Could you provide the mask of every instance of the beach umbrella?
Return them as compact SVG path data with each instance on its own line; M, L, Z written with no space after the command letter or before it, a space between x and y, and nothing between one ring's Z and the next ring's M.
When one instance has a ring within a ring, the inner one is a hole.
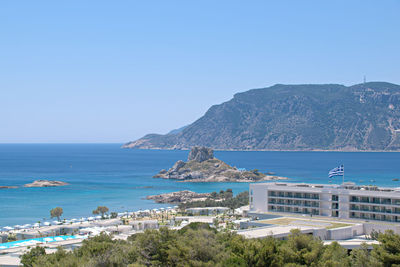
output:
M43 225L46 226L50 226L52 224L49 222L44 222Z
M95 217L97 220L101 219L101 216L99 215Z
M8 226L7 226L2 229L5 229L7 231L15 230L13 229L15 228Z
M32 226L35 227L39 227L39 223L36 223Z
M28 228L29 228L33 225L29 224L25 224L21 227L25 229Z
M51 223L52 225L56 225L60 222L56 221L52 221Z
M88 217L87 220L89 221L93 221L94 219L94 217Z
M15 225L14 228L17 229L21 229L23 227L20 225Z

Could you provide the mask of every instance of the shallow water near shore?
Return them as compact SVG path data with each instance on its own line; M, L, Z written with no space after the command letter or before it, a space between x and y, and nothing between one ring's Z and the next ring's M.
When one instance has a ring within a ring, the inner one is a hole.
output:
M100 205L105 205L112 211L120 212L169 206L143 199L148 195L184 190L191 190L197 192L210 192L230 188L237 193L248 189L248 183L184 183L171 180L157 179L151 177L162 169L168 169L178 160L186 160L189 151L141 150L120 149L121 144L0 144L0 186L20 186L38 179L58 180L71 183L67 186L48 188L32 188L0 189L0 226L30 223L49 220L49 210L57 206L63 207L65 218L77 218L91 216L91 211ZM371 184L394 187L400 186L400 182L391 180L400 177L400 153L368 152L320 152L216 151L215 156L233 166L249 169L258 169L263 172L274 172L279 176L289 177L291 182L328 183L327 172L340 164L345 164L345 179L360 184ZM341 178L334 178L333 183L342 183Z

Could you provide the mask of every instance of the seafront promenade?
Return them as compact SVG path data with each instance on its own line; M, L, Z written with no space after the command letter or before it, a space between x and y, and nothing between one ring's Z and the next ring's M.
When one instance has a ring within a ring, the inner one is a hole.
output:
M2 227L0 233L0 242L3 243L9 240L15 241L52 236L66 235L83 234L95 234L99 231L112 232L114 226L122 225L131 223L134 227L134 229L139 230L144 227L143 224L137 225L131 222L137 221L156 220L166 220L177 213L177 207L170 207L166 208L141 210L132 212L117 213L113 219L110 215L91 217L76 219L65 219L58 221L46 222L31 224L8 226ZM2 249L1 244L0 249Z
M67 250L72 250L82 245L83 240L97 235L101 233L112 234L115 239L126 239L131 235L142 232L147 229L158 229L160 225L166 225L167 220L169 221L173 216L177 215L177 210L171 207L164 209L143 210L139 211L119 213L116 218L108 218L111 216L106 216L102 220L101 216L91 217L86 218L57 221L48 224L33 225L30 227L7 227L0 232L0 266L19 266L20 262L20 256L34 246L40 246L45 247L47 253L54 253L59 246ZM8 242L10 239L15 241Z

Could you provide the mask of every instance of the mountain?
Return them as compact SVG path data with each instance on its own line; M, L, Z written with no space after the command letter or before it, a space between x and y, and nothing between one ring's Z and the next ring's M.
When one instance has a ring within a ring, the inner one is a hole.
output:
M369 82L348 87L343 85L335 84L323 84L285 85L279 84L266 88L250 90L242 93L235 94L231 100L221 104L212 106L203 116L177 133L172 133L164 135L150 134L138 140L125 144L123 148L156 149L189 149L193 146L205 146L225 150L327 150L350 151L400 151L400 85L383 82Z
M172 130L169 132L167 133L169 134L173 134L171 135L176 134L177 134L183 131L187 126L188 125L181 127L177 129Z

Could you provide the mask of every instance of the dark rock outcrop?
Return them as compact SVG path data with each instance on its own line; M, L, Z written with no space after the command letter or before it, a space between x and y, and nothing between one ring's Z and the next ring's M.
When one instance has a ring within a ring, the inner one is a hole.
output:
M188 157L188 161L192 161L193 160L198 162L202 162L214 158L213 151L211 148L203 147L199 147L195 146L197 147L193 147L190 152Z
M315 85L311 84L297 85L285 85L279 84L266 88L250 90L246 92L236 94L230 101L211 107L205 115L179 132L162 135L153 134L145 136L139 140L127 143L122 147L129 148L152 149L188 149L194 146L205 146L217 149L240 150L328 150L351 151L400 151L400 85L383 82L369 82L348 87L343 85L333 84Z

